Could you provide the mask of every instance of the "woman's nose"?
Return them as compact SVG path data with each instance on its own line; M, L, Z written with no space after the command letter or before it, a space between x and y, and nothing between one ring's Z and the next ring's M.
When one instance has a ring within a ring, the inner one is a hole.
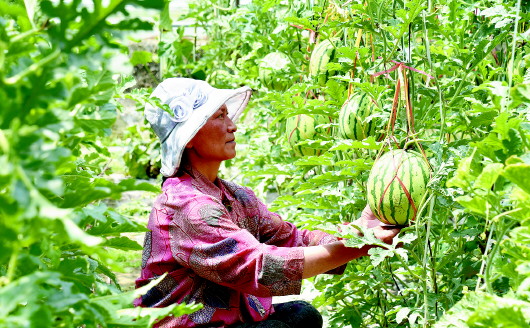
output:
M228 127L228 131L232 133L237 131L237 127L235 123L229 118L228 117L229 122Z

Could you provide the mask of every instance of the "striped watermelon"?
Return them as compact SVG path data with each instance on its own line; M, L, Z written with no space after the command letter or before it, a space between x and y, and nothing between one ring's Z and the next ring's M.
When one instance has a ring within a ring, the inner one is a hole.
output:
M426 191L426 186L430 177L430 169L428 163L422 155L414 151L404 150L399 149L387 152L376 161L371 169L367 183L367 191L368 203L372 211L380 221L388 224L399 225L404 225L415 219L421 202Z
M346 101L342 107L339 114L339 135L344 138L348 138L354 140L362 140L370 136L375 136L377 140L381 136L377 134L378 124L381 121L377 118L367 119L374 111L375 105L367 94L363 94L359 95L355 95Z
M288 85L288 80L282 77L281 73L285 73L289 71L290 58L286 54L279 52L273 52L265 56L261 61L259 65L259 78L262 84L269 89L278 91L282 91L286 89Z
M313 50L311 56L309 66L309 76L317 79L320 85L325 85L326 82L329 76L335 72L328 72L327 64L334 59L335 49L334 43L330 39L326 39L317 44Z
M297 145L302 141L316 139L317 135L330 135L331 128L317 128L316 126L323 124L330 123L329 117L321 115L317 115L311 116L303 114L287 118L286 129L288 141L297 157L306 156L321 155L321 150L306 146Z

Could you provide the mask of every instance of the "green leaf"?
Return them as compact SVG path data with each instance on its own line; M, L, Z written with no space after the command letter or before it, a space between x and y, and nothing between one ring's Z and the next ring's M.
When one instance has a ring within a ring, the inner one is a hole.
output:
M465 294L463 298L447 311L442 317L434 326L436 328L468 328L467 320L481 302L483 299L484 295L479 293L472 293Z
M92 264L87 257L83 256L72 257L63 258L57 270L63 274L64 279L71 281L75 281L79 287L83 287L86 288L85 292L89 293L96 279L95 278L94 272L96 268L92 266Z
M62 280L58 272L43 271L45 272L36 272L22 277L12 282L8 285L0 288L0 320L13 323L21 320L25 321L31 317L36 320L36 313L42 313L42 311L52 311L56 313L67 311L76 304L88 300L88 295L74 291L72 283Z
M469 318L467 321L469 327L476 327L476 328L489 326L490 327L526 327L530 321L530 303L508 297L498 297L486 295L476 310Z
M297 193L301 191L308 190L314 191L319 188L323 187L325 185L335 183L341 181L347 181L355 178L363 171L358 168L354 166L338 171L328 171L310 178L307 182L303 183L300 187L296 189ZM339 193L343 193L335 187L332 187ZM365 170L368 168L364 165L361 169Z
M527 193L530 194L530 164L522 163L518 163L516 164L510 164L506 166L502 175L515 184Z
M495 121L495 125L493 131L497 132L503 139L507 137L508 137L508 133L510 129L518 128L520 124L520 119L512 118L509 112L503 112L498 115Z
M362 141L356 141L348 139L342 140L337 140L333 146L328 151L336 151L340 150L341 151L353 149L370 149L379 150L381 146L376 141L372 136Z
M493 185L497 180L498 176L503 172L503 164L497 163L491 163L486 165L482 171L476 179L473 185L473 188L477 188L487 190L491 189Z
M402 248L396 248L394 251L394 253L403 259L405 263L408 261L408 253L409 253L406 249ZM393 242L393 246L396 247L397 247L398 243L395 239Z
M29 30L32 26L32 21L35 9L35 4L33 4L29 1L27 1L27 11L24 5L26 4L20 1L18 2L2 0L0 3L0 14L3 16L7 16L16 17L18 22L24 30Z
M147 230L144 225L136 221L118 213L112 209L106 209L102 214L101 208L88 206L79 214L85 224L90 224L90 228L86 232L96 236L115 236L122 233L137 232L144 232Z
M404 233L404 230L402 230L400 234L399 234L394 238L393 243L394 245L403 244L409 244L411 243L418 238L417 235L416 235L412 233Z
M463 195L465 196L460 196L456 198L456 201L466 208L471 211L485 216L488 210L491 206L487 201L482 195L473 195L475 196Z
M521 260L527 260L525 257L527 256L530 250L529 248L530 242L530 226L521 226L523 227L519 227L515 228L510 232L511 240L512 243L521 245L523 249L521 249L521 255L524 255L519 258ZM530 272L526 274L530 277Z
M398 311L396 315L396 319L397 323L400 323L407 318L408 318L409 312L410 314L410 309L406 307L403 307Z
M465 190L470 188L475 180L482 170L482 166L479 161L479 156L476 155L476 148L471 155L467 157L461 159L458 164L458 168L456 171L454 176L447 181L446 185L449 187L457 186Z
M64 224L65 230L68 234L72 241L78 242L82 245L90 246L95 246L103 242L102 238L98 237L88 234L81 229L70 219L67 218L60 221Z
M254 176L273 175L283 175L287 176L291 175L292 172L278 165L270 165L269 167L262 169L258 172L249 172L245 174L248 176Z
M372 245L381 246L382 249L388 249L392 247L384 243L380 239L376 238L372 230L364 227L352 224L341 228L344 233L344 238L348 238L345 242L345 246L356 248L360 248L366 245ZM361 231L361 235L360 237L358 231Z
M78 175L72 174L66 175L62 178L66 181L66 189L60 207L73 208L85 205L87 205L96 200L109 197L113 194L112 183L105 179L99 178L93 178L90 174L86 173L86 177L82 171Z
M131 56L131 57L130 61L132 65L147 65L148 63L153 62L153 55L151 52L145 51L134 51Z
M188 304L173 304L169 306L161 308L141 308L137 307L135 308L121 309L116 311L117 317L118 318L109 320L110 325L126 325L132 327L151 327L154 323L163 318L169 316L179 317L183 315L190 314L202 308L202 305L198 304L186 305Z
M332 165L333 163L332 153L325 153L320 156L306 156L302 157L295 162L295 165L300 166L313 166L328 165Z
M368 252L372 265L375 267L379 266L384 260L385 258L392 257L394 256L394 252L395 251L386 249L375 247L377 248L371 248Z
M344 57L354 61L358 56L358 49L357 49L353 47L352 48L348 47L338 47L336 50L339 54L344 56Z
M132 178L128 178L130 179L126 179L119 181L118 185L120 188L121 192L132 191L146 191L155 193L159 193L161 189L158 185L154 185L151 183Z
M172 22L170 14L170 5L171 1L169 0L165 0L163 9L161 10L159 27L162 32L167 31L172 31Z
M106 276L111 279L112 283L114 283L119 289L119 282L118 282L116 274L109 268L101 263L102 262L97 262L97 266L96 271L100 274L102 274Z
M114 79L112 77L112 72L108 70L93 71L86 68L84 72L84 76L87 86L91 93L104 92L104 91L113 90L115 83Z
M491 126L491 125L494 121L494 119L498 116L498 112L496 111L486 111L472 117L472 119L469 125L471 127Z
M132 240L127 237L122 236L120 237L116 237L107 239L103 244L102 242L102 246L114 248L124 250L142 250L143 248L142 246L137 243L137 242Z
M150 327L158 320L171 314L176 317L192 313L202 308L202 304L173 304L167 307L159 308L143 308L139 307L133 308L127 308L126 306L133 303L133 300L148 292L152 288L158 285L166 277L166 273L142 287L129 292L123 293L116 295L104 296L92 298L91 302L108 311L111 315L106 323L112 326L127 327Z
M125 19L120 21L115 24L109 24L109 25L112 29L121 30L152 30L154 25L153 22L148 21L140 19L141 18L134 18L130 19Z
M113 125L116 120L116 115L115 106L111 104L106 104L98 109L90 112L87 109L86 113L82 113L75 116L74 120L76 124L85 130L90 132L97 133L101 133L102 130L109 129Z
M526 326L530 319L530 303L508 297L498 297L484 293L476 293L472 292L467 294L443 316L441 320L436 323L435 328L484 327L522 327Z

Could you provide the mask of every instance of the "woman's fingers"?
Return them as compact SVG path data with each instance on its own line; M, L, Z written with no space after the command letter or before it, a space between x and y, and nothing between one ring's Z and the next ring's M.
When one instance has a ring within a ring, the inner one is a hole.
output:
M373 229L373 230L375 237L388 244L392 244L393 238L399 233L401 229L393 226L379 226Z
M361 219L363 220L363 226L369 228L373 228L381 225L381 223L377 218L368 205L367 205L364 209L361 215Z

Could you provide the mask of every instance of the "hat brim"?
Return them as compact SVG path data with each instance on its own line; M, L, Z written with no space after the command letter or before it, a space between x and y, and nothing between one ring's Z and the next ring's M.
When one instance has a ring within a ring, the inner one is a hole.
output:
M249 87L242 87L237 89L220 89L214 88L208 95L208 99L205 104L193 112L186 121L176 125L175 127L161 145L162 164L161 173L167 177L174 176L177 172L179 168L184 150L186 146L196 134L206 123L211 116L225 103L228 110L228 116L232 121L236 122L243 112L249 102L252 91Z

